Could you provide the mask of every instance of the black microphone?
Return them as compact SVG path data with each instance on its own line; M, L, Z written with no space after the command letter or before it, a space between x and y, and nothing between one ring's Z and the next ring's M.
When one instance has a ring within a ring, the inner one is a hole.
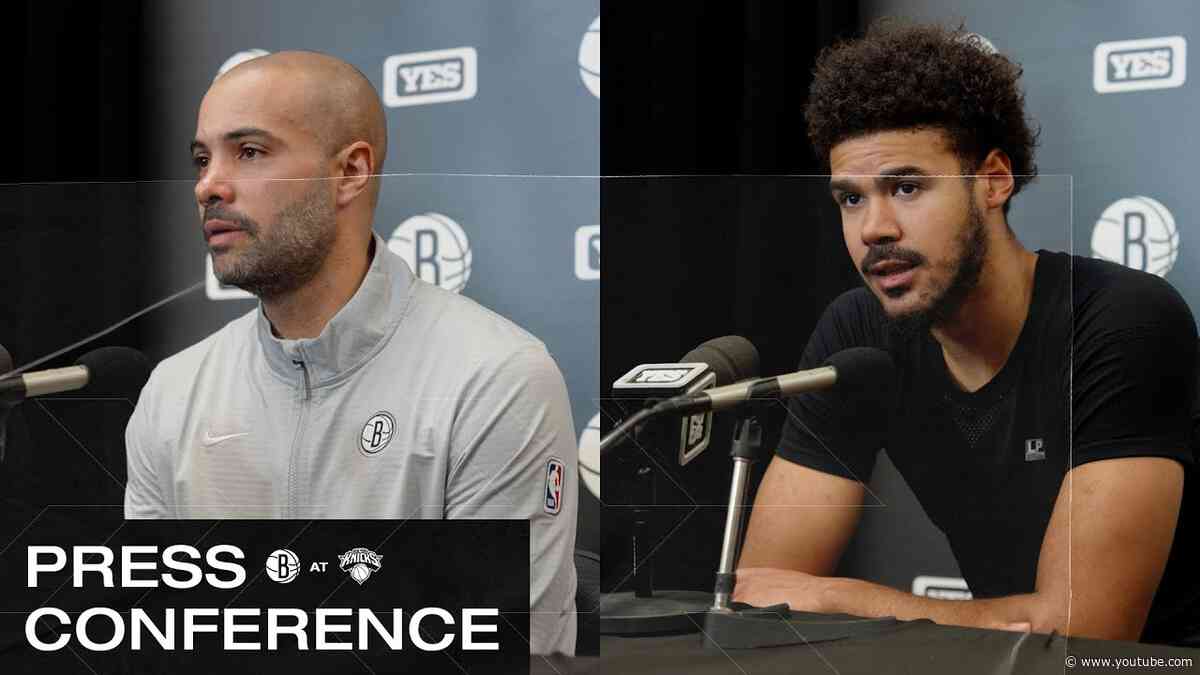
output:
M890 355L883 350L866 347L844 349L830 356L823 367L754 380L748 380L680 396L665 400L654 406L654 414L692 414L703 411L716 411L740 405L750 400L792 396L807 391L819 390L836 386L842 389L859 387L891 378L894 372L894 364Z
M636 366L616 381L613 386L614 393L632 394L649 405L628 418L601 441L600 448L602 455L621 441L629 430L648 417L659 402L681 398L757 375L759 368L759 354L751 342L742 336L725 336L709 340L689 352L677 363L653 363ZM678 456L679 465L684 466L708 448L712 426L712 412L707 410L699 410L694 414L683 417L679 431Z
M126 347L105 347L90 352L80 357L74 366L26 373L0 379L0 405L14 405L33 397L81 389L86 386L97 393L126 396L137 393L147 380L151 369L150 362L140 351Z

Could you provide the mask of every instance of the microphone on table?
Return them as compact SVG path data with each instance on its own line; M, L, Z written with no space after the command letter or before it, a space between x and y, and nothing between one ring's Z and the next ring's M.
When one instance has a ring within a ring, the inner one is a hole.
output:
M0 461L4 460L7 437L7 420L9 412L17 405L30 398L81 389L87 387L96 393L123 396L136 395L149 377L151 363L140 351L126 347L104 347L82 355L73 366L0 377ZM0 345L0 374L12 371L11 355Z
M772 377L743 381L700 391L692 391L663 400L624 421L600 442L602 455L619 445L631 427L646 420L660 415L687 414L716 411L738 406L750 401L792 396L800 393L835 387L859 387L888 376L893 368L892 360L887 353L879 349L861 347L847 349L830 356L822 367Z
M679 363L650 363L637 366L613 383L613 394L624 399L633 399L640 409L622 422L620 430L601 440L601 463L611 462L615 456L604 451L633 436L643 446L662 454L671 453L680 467L686 465L708 448L712 430L712 410L677 416L663 415L649 424L638 425L648 411L661 401L688 395L757 375L759 366L757 349L742 336L726 336L707 341L684 356ZM626 488L633 497L629 537L633 571L628 590L616 590L602 595L600 605L600 634L653 634L682 631L693 626L711 603L711 595L703 592L655 588L653 551L658 538L651 532L659 518L656 512L658 475L667 471L665 464L645 454L629 453L628 459L639 462Z
M148 378L151 368L150 362L140 351L126 347L113 346L97 349L81 356L73 366L19 374L0 379L0 405L15 405L29 398L76 390L86 387L98 392L125 395L138 391Z
M753 400L793 396L801 393L836 387L845 388L850 387L857 388L890 375L893 369L892 358L885 352L876 348L858 347L843 350L830 356L822 367L756 380L749 380L694 393L661 402L658 406L664 414L722 410L740 405Z
M647 405L621 424L620 433L614 431L600 441L601 454L625 437L625 431L647 417L645 411L665 400L696 394L715 386L719 387L758 374L759 358L756 348L745 338L740 336L724 336L709 340L689 352L677 363L649 363L636 366L614 382L613 393L622 398L632 398ZM712 411L698 410L681 418L677 439L659 439L663 445L677 445L678 465L683 466L698 456L708 447L712 429Z

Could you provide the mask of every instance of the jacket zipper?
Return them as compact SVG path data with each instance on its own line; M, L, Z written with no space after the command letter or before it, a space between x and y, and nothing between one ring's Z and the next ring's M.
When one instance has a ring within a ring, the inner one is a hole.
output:
M294 365L301 369L303 378L303 395L290 455L288 477L288 507L285 517L294 518L296 510L296 494L298 487L297 475L303 425L311 396L311 387L309 373L301 351L301 359L292 361Z

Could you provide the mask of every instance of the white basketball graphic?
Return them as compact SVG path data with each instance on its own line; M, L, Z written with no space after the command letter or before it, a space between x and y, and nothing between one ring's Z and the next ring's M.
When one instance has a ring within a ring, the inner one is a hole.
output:
M1173 216L1167 208L1157 200L1144 196L1118 199L1103 211L1093 230L1091 245L1093 257L1103 259L1164 277L1173 267L1178 257L1179 235Z
M227 59L220 67L217 73L214 77L214 80L224 74L229 70L240 64L258 57L267 55L271 53L265 50L256 48L239 52Z
M992 42L984 36L978 33L969 32L961 36L960 40L976 47L986 54L995 55L998 51Z
M601 499L600 466L600 416L598 412L588 423L587 427L582 432L579 441L579 467L580 475L586 487L597 499Z
M403 258L415 275L427 282L457 293L465 288L471 272L472 255L468 239L464 231L456 222L444 215L430 212L408 218L397 227L389 239L388 248Z
M579 53L579 64L581 77L585 85L592 94L598 98L600 97L600 67L601 63L600 46L600 20L598 16L589 27L581 42Z
M297 555L292 551L285 549L280 549L272 552L267 558L265 568L268 576L273 580L279 583L290 583L298 576L300 563Z

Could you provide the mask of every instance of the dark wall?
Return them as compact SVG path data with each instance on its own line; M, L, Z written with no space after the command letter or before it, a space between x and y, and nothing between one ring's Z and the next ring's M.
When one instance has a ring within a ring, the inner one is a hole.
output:
M813 325L830 299L859 282L845 251L826 180L778 174L822 174L806 139L802 115L813 61L820 48L857 29L855 3L697 3L686 13L669 4L635 5L613 2L604 4L606 91L602 104L602 219L608 246L601 297L602 395L607 395L612 382L636 363L676 361L703 340L734 333L749 338L761 353L763 375L794 371ZM660 520L654 525L660 537L671 532L654 556L659 587L711 589L729 484L729 421L723 419L715 428L713 446L696 461L659 481ZM605 462L604 587L609 591L629 575L631 475L640 465L638 453L625 453L626 459ZM766 456L775 445L784 411L777 407L766 412ZM675 174L667 178L637 177L648 174ZM612 416L601 420L604 431L611 427Z
M141 4L137 2L104 3L40 0L7 3L0 38L10 68L5 102L6 160L0 164L0 289L0 340L19 366L62 349L132 313L142 300L143 238L136 223L137 189L131 184L104 183L141 178L139 155L154 140L144 137L140 85ZM123 427L133 405L125 401L82 401L63 395L18 406L8 418L8 448L0 469L0 540L8 541L47 505L120 504L124 478ZM139 347L139 327L134 321L104 337L40 365L35 370L69 365L83 352L113 343ZM39 517L64 520L64 527L87 531L90 522L110 521L112 514L90 506L56 507Z

